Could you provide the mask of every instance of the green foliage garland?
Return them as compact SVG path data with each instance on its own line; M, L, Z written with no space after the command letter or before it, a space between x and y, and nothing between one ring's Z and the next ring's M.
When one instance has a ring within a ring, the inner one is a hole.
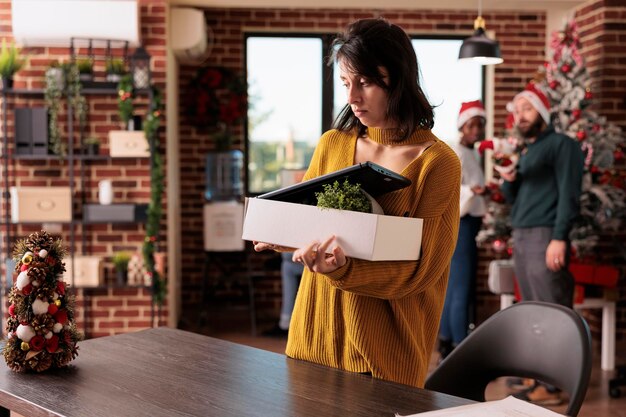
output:
M164 301L166 292L166 287L165 280L155 268L155 261L154 254L156 250L157 237L160 229L160 222L162 214L162 197L164 189L164 173L162 157L159 150L158 131L162 114L162 95L160 91L157 87L153 86L151 105L144 124L144 130L146 137L151 145L152 166L151 169L151 197L147 212L146 235L142 250L145 266L148 273L152 278L153 294L154 300L158 305L162 305Z
M126 125L133 116L134 108L133 104L134 92L131 74L126 74L128 75L124 75L118 85L118 113L121 121Z
M337 180L332 184L324 184L324 192L316 192L317 206L323 208L329 208L354 211L360 212L371 213L372 207L371 202L362 192L359 184L351 185L347 179L341 186Z

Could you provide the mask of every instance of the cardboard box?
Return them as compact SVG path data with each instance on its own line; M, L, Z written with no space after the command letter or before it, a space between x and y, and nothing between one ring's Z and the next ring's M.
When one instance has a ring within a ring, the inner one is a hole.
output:
M132 131L120 130L122 131L113 130L109 132L109 144L110 150L109 152L111 157L149 157L150 154L148 142L143 131Z
M373 261L386 260L417 260L420 256L423 220L419 219L384 215L379 215L331 209L322 209L317 207L255 198L248 198L246 202L242 239L260 241L289 247L300 248L316 240L322 241L332 235L336 236L337 243L342 247L347 256Z
M103 262L100 257L94 256L74 255L74 263L75 273L72 282L72 260L70 256L64 260L66 269L64 276L64 280L76 287L96 287L102 285L104 282L104 273Z
M70 222L72 219L71 206L71 193L69 187L10 187L11 203L11 217L13 223L24 222Z

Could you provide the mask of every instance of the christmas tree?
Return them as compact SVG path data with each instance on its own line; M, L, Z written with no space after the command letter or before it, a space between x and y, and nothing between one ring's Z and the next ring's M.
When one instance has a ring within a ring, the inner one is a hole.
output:
M580 214L576 220L570 233L574 254L581 259L592 257L598 250L597 245L601 242L600 235L610 236L610 232L617 231L626 217L626 172L615 169L615 163L623 161L625 144L621 129L588 108L592 102L591 80L580 52L580 41L575 22L570 22L563 31L553 33L551 43L552 57L538 73L535 81L551 101L551 120L556 130L579 142L585 155L585 171L580 202ZM490 185L492 191L489 212L485 220L485 228L479 235L479 241L489 241L496 252L511 251L509 209L498 190L499 184L495 182ZM506 133L507 139L496 139L493 156L496 170L501 169L515 160L515 156L523 147L523 142L508 118ZM617 250L625 250L619 242L614 242ZM502 149L498 151L498 142ZM502 143L510 143L508 147Z
M62 260L67 253L60 239L54 240L46 231L31 234L27 239L16 242L13 257L16 263L17 278L9 294L9 317L7 321L7 339L3 353L9 368L17 372L37 371L41 372L51 368L58 368L66 365L77 356L77 343L82 337L74 323L74 297L69 294L68 284L61 280L66 268Z

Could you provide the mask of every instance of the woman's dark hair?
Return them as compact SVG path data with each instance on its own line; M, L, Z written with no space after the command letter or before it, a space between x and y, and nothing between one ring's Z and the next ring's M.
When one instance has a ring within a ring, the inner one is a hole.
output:
M434 122L433 108L428 101L418 82L418 67L417 58L410 39L403 29L381 18L359 20L349 25L345 32L337 37L332 44L328 65L333 65L335 60L343 63L349 70L387 90L389 98L387 112L388 117L397 122L400 131L399 140L407 139L416 129L432 129ZM334 125L338 130L346 131L358 128L358 135L363 135L367 129L353 113L348 103L336 118ZM388 84L386 84L380 72L380 67L384 67L388 74Z

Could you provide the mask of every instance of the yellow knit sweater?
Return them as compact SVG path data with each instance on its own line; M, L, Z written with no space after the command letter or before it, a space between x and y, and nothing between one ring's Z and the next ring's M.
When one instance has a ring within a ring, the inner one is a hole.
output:
M287 356L354 372L370 372L373 377L419 387L423 386L431 353L435 343L447 285L450 261L456 244L459 221L460 162L452 150L429 131L418 131L401 144L414 144L432 140L436 142L409 164L401 174L412 180L410 187L377 198L386 214L401 216L408 212L411 217L424 219L421 258L417 261L379 261L375 262L349 258L345 266L327 275L313 273L305 268L292 315L286 352ZM354 164L357 134L332 130L322 135L304 179L313 178ZM367 133L371 139L384 144L393 144L391 132L370 128Z

